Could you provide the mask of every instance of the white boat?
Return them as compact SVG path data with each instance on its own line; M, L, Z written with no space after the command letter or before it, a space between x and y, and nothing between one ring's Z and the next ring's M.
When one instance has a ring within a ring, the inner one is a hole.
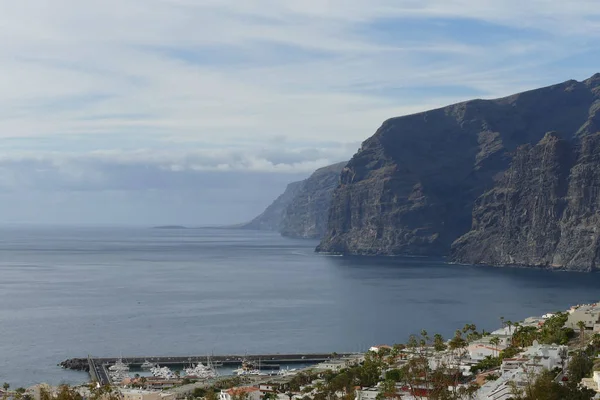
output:
M207 364L206 366L201 363L199 363L188 368L184 369L186 376L194 378L205 379L210 379L215 378L219 375L211 362L210 357L207 360Z
M148 370L154 367L154 364L147 360L145 360L144 363L141 364L141 369Z
M129 371L129 366L123 362L121 358L119 358L113 365L108 368L110 372L111 371L117 372L124 371Z
M114 370L109 372L109 374L110 378L113 383L120 383L124 380L130 377L127 370Z
M290 369L289 366L285 369L280 369L277 374L279 376L288 376L293 375L297 373L297 369Z
M235 370L234 369L233 373L238 376L257 375L258 375L260 371L253 369L249 369L239 368Z
M266 375L261 372L260 367L260 359L258 364L258 368L257 368L250 362L245 359L242 362L242 366L239 368L233 371L233 373L239 376L258 375Z
M172 379L176 378L176 375L167 367L160 367L157 363L157 365L151 368L150 371L151 372L153 376L160 378L167 379Z

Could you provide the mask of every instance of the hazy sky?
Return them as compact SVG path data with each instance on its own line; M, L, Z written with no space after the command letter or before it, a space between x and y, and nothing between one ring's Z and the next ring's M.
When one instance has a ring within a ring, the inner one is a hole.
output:
M1 2L0 36L0 222L180 224L232 223L246 220L262 210L290 182L304 177L318 167L349 158L384 119L476 97L491 98L570 79L583 80L600 69L600 9L596 0L99 0L21 0Z

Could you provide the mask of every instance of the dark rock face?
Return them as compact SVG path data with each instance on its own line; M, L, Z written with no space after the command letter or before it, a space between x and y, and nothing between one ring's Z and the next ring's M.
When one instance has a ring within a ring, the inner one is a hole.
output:
M89 364L87 359L81 358L76 358L72 359L69 359L64 361L59 364L62 368L66 369L89 372Z
M303 181L295 182L289 184L283 194L278 197L273 203L266 208L264 212L249 222L240 226L241 229L276 231L279 232L281 229L283 218L287 207L302 188L304 184L304 180Z
M317 170L303 183L302 187L286 208L283 218L280 231L282 235L291 237L310 238L322 238L326 231L329 211L333 192L339 183L341 170L347 164L344 162L325 167Z
M527 145L519 148L511 166L494 188L483 195L476 201L473 213L473 229L453 244L452 258L460 262L493 264L498 265L525 265L588 271L597 269L598 253L600 249L599 235L600 211L600 181L600 133L583 137L577 145L552 134L548 134L534 147Z
M260 215L250 222L241 226L242 229L266 230L279 232L284 236L299 238L322 238L327 228L327 220L333 191L339 183L340 172L347 162L343 162L318 169L306 180L289 184L285 192L280 196Z
M440 255L448 254L452 243L471 228L473 206L477 198L492 188L509 166L515 151L520 145L538 143L548 131L559 131L569 140L578 140L598 131L600 127L600 74L582 82L572 81L495 100L475 100L413 115L388 120L361 148L342 171L340 184L334 193L329 216L328 230L317 251L351 254L395 254ZM543 212L559 212L556 208Z

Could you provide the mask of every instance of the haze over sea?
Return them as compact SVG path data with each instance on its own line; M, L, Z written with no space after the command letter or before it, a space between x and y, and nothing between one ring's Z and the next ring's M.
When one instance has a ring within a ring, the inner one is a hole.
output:
M218 229L170 230L135 228L5 227L0 229L0 381L6 381L17 387L45 381L77 383L87 380L87 374L62 370L55 364L70 357L134 355L182 355L195 354L360 351L374 344L400 342L423 328L447 336L468 322L489 330L499 327L499 316L513 320L565 308L572 304L595 301L599 299L600 275L534 270L448 265L441 259L419 258L352 258L317 255L313 252L316 242L288 239L272 233Z

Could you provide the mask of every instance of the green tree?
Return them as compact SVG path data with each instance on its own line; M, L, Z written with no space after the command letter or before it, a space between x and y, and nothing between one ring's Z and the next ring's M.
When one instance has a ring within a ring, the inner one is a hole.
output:
M398 395L396 391L396 382L393 380L388 380L386 379L381 386L380 389L378 396L379 399L390 399L398 397Z
M506 325L509 329L509 334L513 334L512 328L513 326L514 325L512 321L508 320L507 322L506 320Z
M488 356L471 367L470 370L472 373L476 373L490 370L499 367L503 361L498 357L492 357Z
M398 369L392 369L385 372L385 379L388 380L392 380L395 382L399 382L401 379L402 375L400 370Z
M569 380L578 383L585 377L589 376L591 374L593 367L593 361L586 353L582 351L578 351L572 356L567 368L568 372Z
M493 351L494 357L497 357L498 353L498 347L500 343L500 341L499 337L495 336L488 341L495 347L493 347Z
M57 393L55 397L56 400L83 400L83 398L79 392L74 388L73 388L68 385L59 385Z
M513 400L590 400L594 397L595 392L588 389L581 388L577 383L571 381L564 385L555 382L553 373L549 371L545 371L530 380L526 385L524 390L513 384Z
M2 386L4 390L4 391L8 391L10 387L10 384L6 382L4 382Z
M266 392L262 397L261 399L264 400L277 400L277 394L273 392Z
M447 349L447 347L441 334L440 335L439 333L434 335L433 341L434 349L439 352L443 351Z
M213 390L208 390L204 398L206 399L204 400L218 400L218 398L217 393Z

